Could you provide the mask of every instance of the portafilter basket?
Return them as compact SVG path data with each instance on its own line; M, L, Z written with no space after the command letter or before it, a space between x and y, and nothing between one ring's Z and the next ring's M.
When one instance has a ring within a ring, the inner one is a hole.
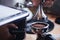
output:
M44 22L34 22L31 24L31 28L34 33L40 33L38 34L43 33L47 33L49 29L49 24Z

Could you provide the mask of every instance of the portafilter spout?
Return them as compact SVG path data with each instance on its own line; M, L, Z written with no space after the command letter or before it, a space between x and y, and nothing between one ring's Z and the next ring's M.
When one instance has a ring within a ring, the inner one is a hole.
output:
M43 9L43 5L45 1L46 0L41 1L43 0L41 0L40 4L39 4L35 15L34 15L33 19L39 20L43 20L43 22L48 22L48 18L44 12Z

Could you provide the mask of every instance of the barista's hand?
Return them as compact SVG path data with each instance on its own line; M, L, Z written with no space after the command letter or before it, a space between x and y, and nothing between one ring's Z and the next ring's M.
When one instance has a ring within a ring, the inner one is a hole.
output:
M11 40L15 38L17 36L10 34L9 29L9 28L13 28L18 29L18 27L14 24L7 24L3 26L0 26L0 40Z
M51 7L53 5L53 1L55 0L46 0L44 4L45 7ZM40 0L32 0L34 6L38 6L40 2Z
M40 2L40 0L32 0L34 6L38 6Z
M44 7L52 7L53 4L55 0L46 0L45 4L44 2Z

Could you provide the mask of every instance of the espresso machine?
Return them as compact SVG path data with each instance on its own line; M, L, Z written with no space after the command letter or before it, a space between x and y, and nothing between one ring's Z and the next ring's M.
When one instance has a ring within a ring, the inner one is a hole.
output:
M27 24L26 17L29 15L28 12L26 10L23 10L24 6L29 7L33 6L32 1L31 0L29 0L27 2L24 0L25 1L25 4L24 3L20 3L20 1L16 1L14 0L12 1L10 0L11 1L10 3L12 2L13 5L10 4L7 4L7 2L3 3L4 0L0 0L1 1L1 4L3 4L3 5L0 5L0 7L2 7L6 9L7 8L9 10L13 11L14 12L8 15L7 18L5 14L5 17L0 19L1 22L0 22L0 26L7 24L7 23L13 23L16 24L18 26L18 30L12 28L12 29L10 29L10 32L11 34L16 34L16 39L13 40L24 40L25 37L25 33L27 30L25 30L26 29L26 24ZM48 35L44 33L48 32L48 29L49 29L48 19L47 19L47 16L44 14L42 7L44 7L42 5L41 6L40 5L38 6L37 12L39 12L42 11L42 13L41 13L41 18L43 16L43 19L42 19L43 21L40 22L40 19L38 18L38 20L36 21L36 19L32 19L35 20L35 21L33 21L32 24L30 20L30 25L29 25L34 32L34 33L37 33L37 39L36 40L47 40L47 38L45 39L45 37L49 37L50 38L51 35ZM36 27L32 26L33 24L38 23L38 24L41 24L41 23L44 24L46 27L42 28L42 30L41 33L43 33L42 35L40 33L37 33L38 32L41 30ZM41 0L41 3L45 2L45 1ZM50 39L50 40L53 40L53 39ZM5 5L4 7L3 5ZM7 5L8 7L6 7ZM10 9L9 7L11 7ZM12 8L14 8L13 10ZM7 20L6 22L5 20ZM20 4L22 4L20 5ZM39 11L39 10L41 10ZM9 15L11 15L9 16ZM7 1L7 0L6 0ZM15 1L15 2L14 1ZM41 8L41 9L40 8ZM5 11L4 11L5 12ZM10 11L9 11L10 12ZM14 14L13 14L14 13ZM12 15L11 14L12 14ZM39 14L40 15L40 14ZM3 15L4 16L4 15ZM34 15L35 16L35 15ZM2 17L2 16L1 16ZM9 21L8 20L9 20ZM51 30L50 30L51 31Z
M0 5L0 11L1 9L0 14L0 26L10 23L13 23L18 26L18 29L17 30L13 28L10 28L9 31L12 35L15 34L16 35L16 39L14 40L23 40L25 37L25 33L26 21L26 17L29 15L26 10L22 10L24 11L15 9L2 5ZM4 15L3 16L3 14L4 14Z

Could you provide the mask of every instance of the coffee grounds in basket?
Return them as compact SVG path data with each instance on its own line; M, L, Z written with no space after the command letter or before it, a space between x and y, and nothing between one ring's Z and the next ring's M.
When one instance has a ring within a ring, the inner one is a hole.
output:
M33 27L38 28L43 28L47 25L46 24L40 23L36 23L32 25Z

